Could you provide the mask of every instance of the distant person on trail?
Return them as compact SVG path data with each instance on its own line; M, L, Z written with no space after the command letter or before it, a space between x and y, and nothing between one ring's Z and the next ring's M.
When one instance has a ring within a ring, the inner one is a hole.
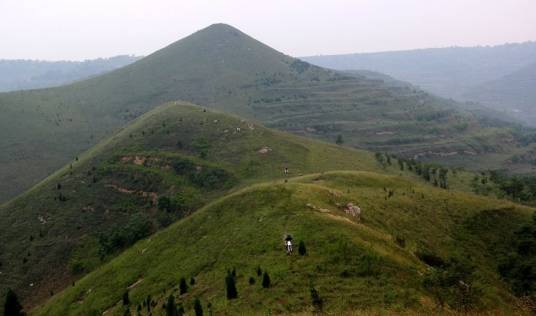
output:
M284 170L284 174L287 175L289 174L289 170L288 167L285 167Z
M292 252L293 251L292 246L292 239L293 239L291 235L287 235L285 239L285 246L287 254L288 255L290 255Z

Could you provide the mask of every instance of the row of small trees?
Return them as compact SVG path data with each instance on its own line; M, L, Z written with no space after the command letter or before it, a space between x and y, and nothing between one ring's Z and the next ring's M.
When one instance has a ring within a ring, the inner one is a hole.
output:
M426 181L431 183L436 186L444 189L448 189L448 177L449 169L444 167L420 162L414 159L403 159L387 153L380 153L376 152L375 157L376 161L384 168L393 165L393 161L396 161L401 172L402 171L407 170L412 172L421 177Z

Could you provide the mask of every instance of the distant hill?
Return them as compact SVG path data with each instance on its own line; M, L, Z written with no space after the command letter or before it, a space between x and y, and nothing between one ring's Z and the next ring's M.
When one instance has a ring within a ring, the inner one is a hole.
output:
M486 82L466 91L463 97L486 105L498 110L508 111L508 112L529 124L536 125L536 62L531 64L509 74L494 80Z
M434 289L423 285L432 272L453 258L467 259L468 274L452 275L479 290L462 300L457 296L446 296L447 311L470 309L508 313L519 312L519 301L497 270L496 261L507 256L511 250L508 240L524 225L530 224L533 210L507 201L483 197L458 191L474 179L472 175L448 169L449 190L435 188L418 177L408 168L399 168L400 161L394 158L382 166L372 153L309 139L265 128L247 120L179 102L172 102L155 108L79 157L29 191L0 208L0 295L8 286L14 289L31 315L125 315L125 310L143 315L165 315L163 305L171 295L191 313L194 298L199 298L206 312L210 308L213 313L249 314L310 312L319 308L318 301L312 302L311 287L318 291L323 311L344 313L352 310L419 313L436 311ZM234 269L238 300L226 301L224 279ZM295 252L289 258L281 247L285 233L295 237ZM180 295L177 289L181 276L187 281L188 293ZM267 272L271 280L269 288L263 289L262 272ZM299 256L299 241L305 242L307 256ZM349 202L361 209L361 222L355 208L349 209ZM128 289L129 304L124 305L122 298ZM456 283L449 290L457 290Z
M139 59L139 57L123 55L109 58L101 58L92 60L78 61L57 61L51 62L47 61L27 60L0 60L0 92L19 90L24 90L42 88L57 86L88 78L94 76L125 66Z
M387 74L400 80L407 81L422 88L427 91L448 98L462 99L467 90L484 83L504 77L529 65L536 62L536 41L517 44L508 44L496 46L461 47L438 48L385 52L302 57L304 60L323 67L342 70L362 69L371 70Z
M532 171L531 159L513 165L512 155L524 154L528 150L525 146L529 138L525 138L525 143L520 142L520 133L514 133L515 126L500 120L486 118L460 109L457 103L439 98L408 85L395 85L382 79L324 69L285 55L225 24L215 24L197 32L134 63L103 75L62 87L0 94L0 132L3 136L0 140L0 200L5 200L23 191L72 159L79 153L161 103L173 100L183 100L242 116L274 128L332 141L340 138L346 145L394 153L406 157L433 160L471 168L508 168L515 171Z

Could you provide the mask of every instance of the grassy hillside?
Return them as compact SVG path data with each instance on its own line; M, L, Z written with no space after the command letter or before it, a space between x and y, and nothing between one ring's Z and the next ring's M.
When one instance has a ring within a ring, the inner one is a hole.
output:
M129 315L164 315L170 296L192 316L195 299L199 299L205 312L221 315L308 313L320 309L332 313L351 311L357 315L439 314L443 312L435 308L434 287L422 286L434 271L440 271L442 263L453 257L464 258L476 267L473 273L463 274L463 282L469 287L466 293L455 285L451 296L446 296L445 312L460 310L486 314L524 314L517 307L517 301L498 276L496 254L490 249L504 249L505 241L522 225L529 222L532 210L503 201L437 189L398 177L366 172L329 172L293 178L287 184L280 180L251 186L223 197L166 229L136 244L116 258L77 282L34 310L32 315ZM297 251L288 257L283 250L283 239L286 234L293 234L296 246L302 240L306 248L306 256L300 256ZM230 272L237 289L239 298L226 300L225 278ZM350 201L361 208L361 221L343 210ZM188 289L182 295L179 286L182 277L187 281ZM265 271L272 281L267 289L262 286ZM311 296L311 287L317 291L318 296ZM125 292L129 303L124 305Z
M76 155L163 102L180 99L236 114L272 127L333 141L341 135L347 145L392 152L409 157L420 157L461 164L471 158L470 167L511 167L511 154L524 153L517 138L513 138L510 125L480 120L472 114L457 111L454 104L409 87L397 87L379 80L358 75L352 76L320 68L282 54L227 25L217 24L204 29L130 65L99 77L58 88L0 94L0 132L3 136L0 140L0 200L5 200L21 192L73 159Z
M283 178L286 166L291 176L308 173L339 169L356 170L380 170L371 153L323 143L267 129L238 118L206 111L199 107L175 102L161 106L137 119L134 123L79 157L18 198L0 207L0 292L11 286L24 300L25 306L31 306L112 257L134 241L166 226L214 199L251 183Z

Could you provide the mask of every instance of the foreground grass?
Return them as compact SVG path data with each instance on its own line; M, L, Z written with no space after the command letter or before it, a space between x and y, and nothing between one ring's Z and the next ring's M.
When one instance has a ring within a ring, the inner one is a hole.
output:
M516 300L498 278L493 261L484 245L491 229L498 235L507 234L510 229L529 219L532 210L507 202L435 189L396 177L360 172L332 172L299 177L287 183L277 181L245 188L207 205L199 211L136 245L54 297L46 304L34 310L34 315L121 315L128 309L134 314L140 305L141 315L148 315L149 311L142 301L150 301L152 315L164 314L163 305L170 294L191 313L194 298L200 298L205 309L222 315L279 313L287 314L312 312L309 290L315 286L324 301L324 310L329 314L381 315L422 314L436 311L432 300L421 285L422 276L429 268L415 256L415 251L424 247L445 258L456 254L469 255L478 267L483 295L475 314L506 314L523 313L515 310ZM286 256L282 248L282 239L287 232L306 243L307 256ZM500 226L475 229L469 224L484 211L504 214ZM231 269L236 269L239 298L229 301L225 298L224 276ZM343 212L340 206L350 201L356 203L363 209L363 224ZM178 284L181 277L197 280L186 294L179 295ZM272 287L265 289L261 287L261 279L256 272L257 267L268 272L272 280ZM121 297L129 289L130 307L122 306ZM402 236L406 242L405 248L396 243L395 238ZM394 196L388 197L384 188L395 191ZM249 285L249 277L255 278L255 284ZM456 314L446 309L443 314Z

